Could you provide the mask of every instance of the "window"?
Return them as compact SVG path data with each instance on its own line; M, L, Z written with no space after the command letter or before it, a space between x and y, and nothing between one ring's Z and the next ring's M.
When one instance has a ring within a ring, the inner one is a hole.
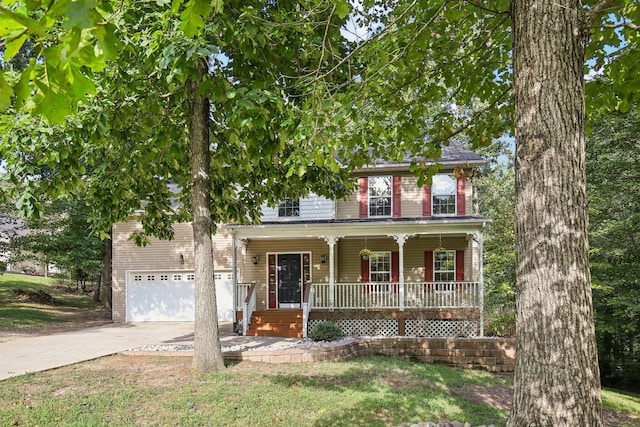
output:
M163 281L168 281L168 275L164 274L165 275L160 275L160 280Z
M370 256L370 281L374 284L372 290L374 292L389 292L389 285L379 284L381 282L391 282L391 252L373 252Z
M278 209L278 217L300 217L299 199L291 199L287 198L279 204Z
M392 215L392 176L378 176L376 177L370 177L368 181L369 195L369 216L388 217Z
M148 275L147 277L147 281L155 281L155 276L153 275Z
M187 274L187 279L185 280L190 281L194 281L195 279L195 274Z
M142 281L142 276L140 275L134 275L134 281Z
M432 184L432 207L433 215L455 215L456 211L456 198L457 182L452 175L438 174L433 177Z
M173 277L173 281L181 281L182 279L182 275L180 274L174 274Z
M451 282L455 281L455 256L456 252L452 250L453 251L437 252L434 253L434 280L437 282ZM445 290L443 284L441 288L436 288L439 290Z

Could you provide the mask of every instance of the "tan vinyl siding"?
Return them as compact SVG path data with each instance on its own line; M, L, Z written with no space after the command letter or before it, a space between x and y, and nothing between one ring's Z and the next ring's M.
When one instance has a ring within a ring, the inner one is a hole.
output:
M422 188L418 186L418 178L412 174L407 176L402 176L402 192L401 196L402 202L402 217L409 218L423 217L423 209Z
M418 218L423 216L423 188L418 186L418 178L414 175L402 175L401 213L401 217L406 218ZM340 220L359 219L359 192L357 189L348 199L336 201L336 219ZM465 186L465 215L473 216L473 190L471 181L467 180ZM452 173L452 170L445 170L439 173Z
M245 251L245 255L242 255L242 249L239 250L238 265L242 272L242 282L256 282L257 310L265 310L267 306L267 289L266 285L267 269L267 253L298 253L309 252L312 254L311 265L311 279L312 283L328 283L329 279L329 260L323 265L320 260L321 255L326 255L328 258L329 248L325 241L319 238L315 239L280 240L273 239L269 240L256 239L248 241ZM257 265L253 265L252 261L252 257L258 255L259 261Z
M336 201L336 219L340 220L357 219L359 218L359 194L356 190L349 198L345 199L341 199Z
M232 237L230 231L222 225L218 225L216 234L212 236L214 255L214 268L216 271L221 270L232 270L232 251L233 253Z
M473 214L473 189L472 187L473 185L471 180L467 180L465 184L465 215L470 216L474 215Z
M423 236L408 239L404 246L404 274L406 282L418 282L424 280L424 251L432 250L441 245L438 236ZM358 253L365 247L364 238L347 238L338 242L338 256L339 268L336 269L338 282L353 283L360 281L360 272L361 260ZM367 238L366 247L372 251L399 251L398 245L393 238ZM447 237L443 236L442 245L451 250L467 250L466 236L459 236ZM465 261L465 270L470 266Z
M150 244L144 247L138 247L129 238L134 230L142 230L141 223L134 221L115 224L113 228L113 269L112 273L113 283L113 303L112 317L114 321L126 321L126 295L125 286L126 274L128 270L171 270L180 271L193 270L193 238L190 224L177 224L173 226L175 234L174 240L168 241L162 241L154 238L150 238ZM180 254L184 255L184 264L180 264Z

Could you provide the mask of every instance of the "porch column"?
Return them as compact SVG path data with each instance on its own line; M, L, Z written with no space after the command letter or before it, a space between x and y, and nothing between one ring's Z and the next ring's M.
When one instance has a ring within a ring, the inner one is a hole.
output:
M334 250L336 242L342 237L336 236L323 236L324 240L325 240L329 247L329 306L332 311L335 305L335 276Z
M233 301L232 305L233 309L233 321L234 331L236 324L237 302L237 288L238 284L237 265L237 240L235 230L233 230L232 233L232 295Z
M480 337L484 337L484 324L483 320L484 314L484 281L483 274L484 270L483 265L483 235L482 231L478 231L480 232L475 233L478 244L478 280L479 288L480 330Z
M391 235L389 236L394 238L397 243L399 247L399 310L404 312L405 304L405 293L404 270L404 245L406 241L410 236L409 234L403 234Z

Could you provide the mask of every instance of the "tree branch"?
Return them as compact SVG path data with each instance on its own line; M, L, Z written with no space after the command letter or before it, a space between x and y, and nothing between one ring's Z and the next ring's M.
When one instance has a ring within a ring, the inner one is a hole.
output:
M505 10L503 11L499 10L495 10L482 5L481 1L479 0L463 0L468 3L472 6L478 9L491 13L498 15L499 14L505 14L509 15L510 14L510 10Z
M601 0L591 8L588 12L588 18L593 26L597 20L604 14L612 10L619 9L619 5L613 6L616 4L616 0Z
M603 28L615 29L624 28L628 28L632 30L639 31L640 31L640 25L635 24L630 22L622 22L624 23L616 24L606 24L598 26L598 27Z

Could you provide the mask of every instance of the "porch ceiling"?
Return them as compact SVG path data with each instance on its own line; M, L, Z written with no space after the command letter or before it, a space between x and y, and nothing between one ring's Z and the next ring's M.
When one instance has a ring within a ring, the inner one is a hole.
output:
M481 232L490 220L485 218L461 218L424 218L412 219L373 221L361 220L343 221L307 222L288 222L253 225L233 225L227 226L237 238L289 238L322 237L374 236L403 234L410 235L449 234L470 234Z

